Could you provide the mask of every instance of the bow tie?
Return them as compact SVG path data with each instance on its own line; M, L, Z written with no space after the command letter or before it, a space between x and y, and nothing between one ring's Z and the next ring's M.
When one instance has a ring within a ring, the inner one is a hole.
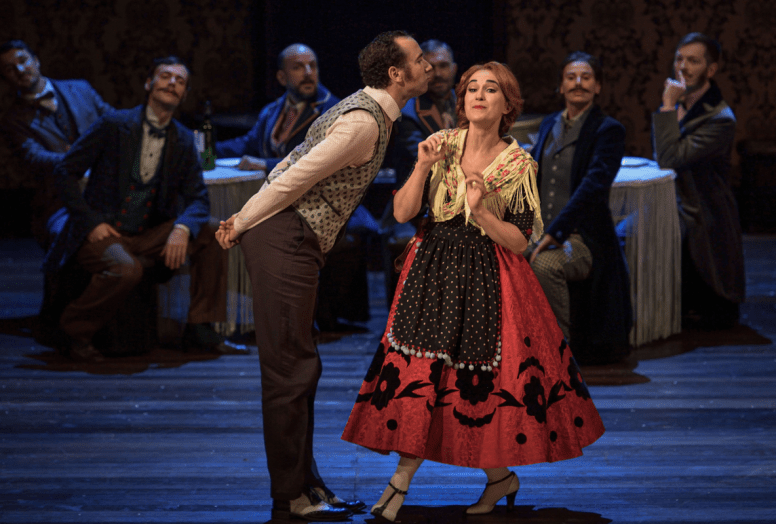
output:
M158 128L147 122L148 124L148 136L156 138L165 138L167 133L167 128Z
M55 94L53 91L49 91L37 97L29 102L35 106L40 107L51 110L48 106L53 105L53 107L56 107L56 103Z

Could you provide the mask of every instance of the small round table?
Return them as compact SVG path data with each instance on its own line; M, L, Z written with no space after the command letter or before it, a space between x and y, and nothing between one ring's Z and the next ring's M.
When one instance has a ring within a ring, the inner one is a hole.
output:
M211 216L219 220L224 220L240 210L245 203L260 189L266 178L265 171L245 171L235 168L240 159L217 159L215 169L203 172L203 177L208 190L211 209ZM228 251L227 302L227 321L216 326L217 331L230 336L238 330L243 333L253 330L252 290L242 252L239 248L233 248ZM188 276L184 269L166 284L160 286L160 313L167 318L185 317L185 313L188 309Z
M673 170L659 168L655 161L636 157L624 157L610 192L610 206L616 226L618 236L625 239L625 255L629 267L631 300L634 312L634 323L630 336L630 343L634 346L639 346L654 340L681 332L681 237L674 182L675 174Z

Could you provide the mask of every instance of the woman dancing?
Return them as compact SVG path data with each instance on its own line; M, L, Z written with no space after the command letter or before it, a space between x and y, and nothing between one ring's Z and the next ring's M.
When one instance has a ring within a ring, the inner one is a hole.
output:
M504 136L523 107L519 87L514 75L502 64L493 62L469 68L456 88L459 129L440 131L419 144L417 165L394 200L394 215L399 222L409 221L428 202L430 225L413 240L401 274L382 341L368 371L343 434L343 439L382 453L397 451L400 461L383 495L371 510L373 514L393 522L423 459L484 470L488 482L478 502L466 509L467 514L489 514L500 499L506 497L508 510L513 508L519 478L507 467L574 458L604 433L604 427L577 366L539 284L522 254L531 239L541 238L542 230L534 160L513 139Z

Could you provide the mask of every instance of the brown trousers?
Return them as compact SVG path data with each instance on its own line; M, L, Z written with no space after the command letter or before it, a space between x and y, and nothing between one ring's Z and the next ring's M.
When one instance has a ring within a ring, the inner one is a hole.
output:
M76 339L91 340L95 333L115 316L123 301L142 278L144 267L139 257L163 264L160 255L175 222L171 220L140 234L106 238L101 241L92 243L85 241L76 254L76 262L93 275L85 291L65 308L60 320L60 325L66 334ZM209 224L202 227L197 237L189 242L187 251L191 261L190 306L187 321L193 323L221 322L226 320L226 281L227 260L226 253L215 239L216 226Z
M264 439L271 484L271 497L277 500L293 500L299 496L304 485L323 486L313 455L314 402L322 365L314 339L313 323L319 272L324 261L316 236L295 211L289 207L246 232L240 240L252 286L256 336L260 360Z

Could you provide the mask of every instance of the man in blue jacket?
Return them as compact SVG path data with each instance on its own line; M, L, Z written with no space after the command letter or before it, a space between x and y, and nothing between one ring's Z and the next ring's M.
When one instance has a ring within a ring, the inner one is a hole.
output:
M216 151L218 157L242 157L239 167L243 169L264 169L268 173L289 153L304 140L308 130L316 119L340 101L319 83L319 71L317 55L311 48L301 43L288 45L278 56L277 80L287 90L282 96L262 109L257 122L248 134L234 139L217 142ZM361 239L359 228L374 222L366 208L360 205L353 221L348 226L348 232L329 254L327 266L321 270L320 289L316 315L316 324L322 332L331 332L357 330L357 326L339 323L339 318L354 321L367 321L369 317L365 244Z
M53 241L44 261L44 271L57 271L72 258L93 276L86 290L65 308L59 324L70 340L70 355L75 358L97 360L100 356L91 343L95 333L115 315L123 301L143 276L143 258L160 261L171 270L177 269L191 256L191 302L184 340L187 345L216 349L221 342L210 329L209 322L225 321L226 258L214 238L214 229L209 225L210 205L192 132L171 117L185 98L188 89L189 71L178 58L168 57L156 60L144 86L148 94L147 104L103 116L71 148L53 173L56 185L67 212L61 228ZM81 192L78 181L88 169L91 173L85 191Z
M39 59L26 43L20 40L11 40L0 45L0 74L16 92L16 97L2 118L2 129L24 166L28 168L29 184L35 191L31 204L32 219L31 232L38 242L45 250L50 239L47 230L47 220L61 205L54 195L51 179L54 168L70 147L99 117L112 110L86 80L53 80L41 75Z
M303 141L310 126L315 119L340 101L319 83L319 73L317 57L314 51L304 44L294 43L285 48L278 57L277 81L287 90L283 95L263 108L255 125L246 135L234 139L217 142L216 153L218 157L254 157L243 159L244 165L251 169L265 169L268 173L295 147Z
M564 96L565 109L549 116L542 121L532 154L539 164L537 179L541 199L542 217L546 226L544 236L530 253L529 261L544 291L562 330L580 364L595 364L618 360L626 354L632 318L627 265L615 231L609 204L609 192L620 166L624 151L625 128L617 121L605 115L593 101L601 89L601 67L598 59L586 53L574 52L563 61L559 92ZM582 307L572 312L568 282L585 281Z

